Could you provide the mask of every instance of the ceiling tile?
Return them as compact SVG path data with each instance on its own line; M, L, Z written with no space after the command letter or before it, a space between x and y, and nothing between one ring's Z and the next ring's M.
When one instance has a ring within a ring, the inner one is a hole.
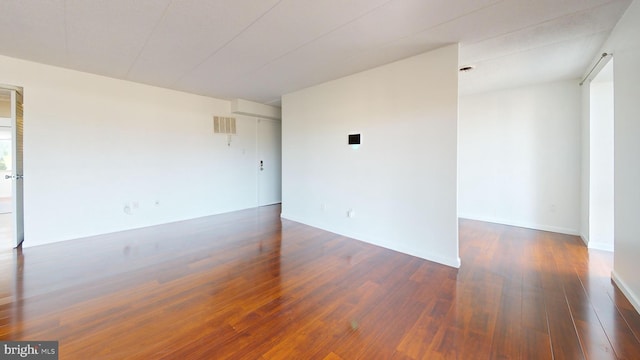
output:
M216 84L227 84L235 80L239 75L254 71L300 47L312 42L318 38L339 28L369 13L390 0L349 0L307 1L285 0L270 12L260 19L212 57L191 72L179 82L180 86L190 86L200 81L201 77L206 77Z
M125 0L93 1L77 0L66 0L66 15L67 47L70 67L82 70L119 78L124 77L140 52L144 44L153 31L155 26L161 18L170 0L139 0L135 1Z
M477 91L581 76L631 0L322 0L119 0L101 1L71 0L3 0L0 5L0 54L204 95L225 98L241 97L262 102L277 102L283 94L408 57L451 43L460 42L460 62L473 62L478 69L461 77L460 91Z
M577 87L579 79L599 50L600 46L608 36L608 32L604 32L577 39L564 41L537 48L511 54L476 63L476 69L470 72L460 74L459 93L468 94L520 86L524 84L532 84L560 80L575 79Z
M604 4L612 2L611 0L538 0L534 1L528 0L511 0L496 3L492 6L485 7L465 17L428 29L429 36L454 42L460 42L465 46L471 43L503 35L575 13L599 7ZM627 3L627 7L630 0L614 0L613 2Z
M558 42L576 39L594 34L608 31L611 27L611 19L618 19L629 5L627 1L616 1L601 6L560 17L519 30L478 42L465 44L461 49L460 58L461 64L471 63L540 47Z
M148 83L154 83L169 87L173 85L190 71L201 64L241 33L257 19L272 9L280 1L276 0L246 0L224 1L199 0L197 1L176 1L172 3L130 71L129 78L133 80ZM197 81L203 81L202 77Z
M61 65L66 64L66 46L64 20L64 0L51 1L31 0L2 0L0 7L0 51L3 55L52 64Z
M371 53L384 47L386 52L392 42L454 18L459 17L496 2L496 0L473 1L469 0L459 2L454 6L447 0L404 0L387 2L368 11L353 12L354 19L317 38L317 33L310 33L310 41L298 40L302 45L271 61L266 61L250 56L261 56L261 51L251 51L251 46L237 46L235 41L229 45L228 51L223 51L224 56L213 58L180 82L180 86L188 88L197 87L198 79L207 77L213 80L209 88L213 92L218 88L238 88L238 82L245 84L253 81L254 85L246 85L245 88L255 97L272 98L274 94L265 94L256 95L258 88L280 88L281 79L287 79L287 88L292 90L301 86L310 86L312 81L325 81L349 74L355 71L361 71L382 64L371 61ZM375 56L386 63L434 48L434 42L395 47L395 51ZM260 78L258 72L263 72L268 77L273 79L268 85L256 84L254 79ZM207 87L202 85L197 90L202 93L208 92ZM257 37L263 42L270 46L268 38ZM270 38L279 43L282 36ZM233 51L241 47L244 51ZM250 36L258 36L251 31Z

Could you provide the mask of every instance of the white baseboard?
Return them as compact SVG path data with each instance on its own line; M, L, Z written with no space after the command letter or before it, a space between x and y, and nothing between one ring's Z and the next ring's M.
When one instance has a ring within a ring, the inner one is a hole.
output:
M614 244L610 243L600 242L595 242L591 241L583 235L581 233L580 237L583 242L587 248L597 250L612 252L614 251Z
M621 291L627 298L632 305L639 314L640 312L640 302L639 298L629 287L617 274L615 271L612 271L612 279Z
M461 261L460 257L457 257L457 259L445 258L438 256L429 255L423 256L419 256L411 254L408 254L414 256L430 261L449 266L454 268L459 269L461 265Z
M531 229L558 233L570 235L579 236L580 234L577 229L573 229L561 227L545 225L519 221L515 221L504 219L481 216L476 216L462 213L457 215L460 218L479 221L494 223L511 226L526 228Z
M460 268L461 264L461 260L459 256L454 258L443 257L439 255L430 253L418 252L411 250L403 249L384 244L373 239L363 239L363 237L356 234L348 234L333 230L316 223L306 221L296 217L288 216L287 214L281 213L281 218L299 223L333 233L359 241L360 241L387 249L412 256L455 268Z
M609 243L599 242L595 242L591 241L587 243L587 247L590 249L600 250L604 251L613 252L614 250L614 245Z
M580 237L583 242L585 245L586 246L588 247L589 245L589 241L588 239L584 237L585 236L581 234Z

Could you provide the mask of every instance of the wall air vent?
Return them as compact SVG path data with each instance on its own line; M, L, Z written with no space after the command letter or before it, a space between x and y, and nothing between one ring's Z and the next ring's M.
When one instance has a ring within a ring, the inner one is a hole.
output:
M236 134L236 118L232 117L225 117L213 116L213 123L214 133L225 134Z

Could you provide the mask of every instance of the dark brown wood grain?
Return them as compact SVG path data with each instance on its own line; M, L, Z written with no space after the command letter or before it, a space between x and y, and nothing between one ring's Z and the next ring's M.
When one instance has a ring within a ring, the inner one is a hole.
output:
M640 359L640 316L610 280L612 261L611 253L588 250L577 237L467 220L460 220L460 252L462 268L454 269L279 218L280 206L270 206L171 224L36 247L0 254L3 287L0 291L0 340L59 340L61 359L546 359Z

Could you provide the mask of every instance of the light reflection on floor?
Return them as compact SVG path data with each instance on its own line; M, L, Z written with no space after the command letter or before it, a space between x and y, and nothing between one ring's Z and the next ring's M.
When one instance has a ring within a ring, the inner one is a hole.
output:
M1 261L7 258L13 258L13 247L12 222L12 213L6 213L4 214L0 214L0 306L9 303L13 301L12 295L13 273L13 267L10 261ZM5 320L4 318L0 317L0 326L4 324Z
M15 246L13 238L12 213L4 213L0 215L0 252L10 251Z

